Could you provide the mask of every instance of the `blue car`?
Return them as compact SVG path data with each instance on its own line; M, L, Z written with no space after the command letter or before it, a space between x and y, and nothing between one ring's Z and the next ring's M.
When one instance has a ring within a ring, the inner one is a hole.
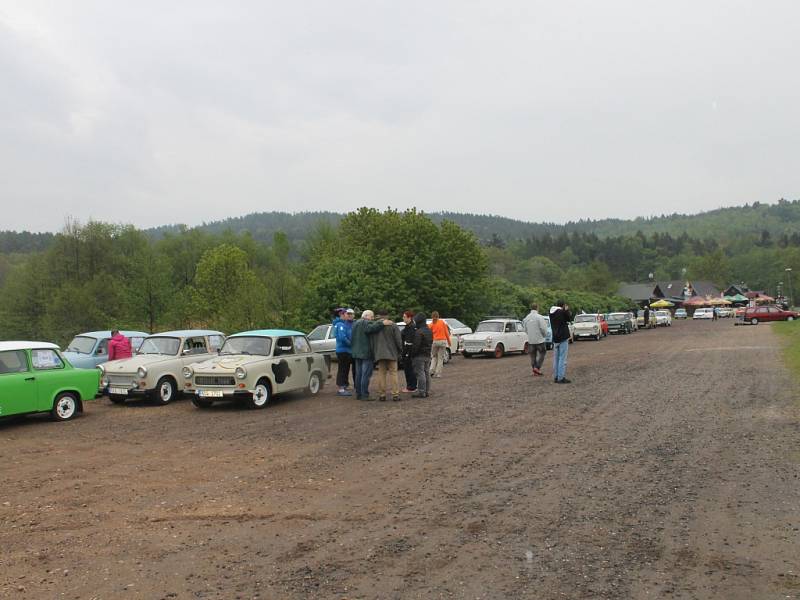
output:
M78 368L95 368L100 364L108 361L108 344L111 337L111 331L96 331L76 335L69 344L63 354L72 366ZM132 351L136 352L143 341L149 334L137 331L119 331L131 341Z

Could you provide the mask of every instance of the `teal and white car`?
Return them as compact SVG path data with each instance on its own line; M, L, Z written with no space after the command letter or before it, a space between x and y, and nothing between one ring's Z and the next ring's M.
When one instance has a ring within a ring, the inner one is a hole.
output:
M83 402L95 398L98 386L99 372L95 369L79 369L72 366L64 357L57 345L46 342L16 341L0 342L0 417L36 413L49 413L54 420L63 421L70 419L83 410Z
M323 355L313 351L306 335L298 331L277 329L268 329L237 333L228 337L218 356L183 368L184 391L192 396L193 403L200 408L209 408L214 402L240 400L252 408L263 409L274 395L299 390L306 390L314 396L322 389L327 371Z
M76 368L95 368L99 365L108 361L108 344L111 338L111 330L82 333L72 339L63 353L64 357ZM142 332L125 330L119 332L130 340L132 349L135 353L143 341L150 334Z

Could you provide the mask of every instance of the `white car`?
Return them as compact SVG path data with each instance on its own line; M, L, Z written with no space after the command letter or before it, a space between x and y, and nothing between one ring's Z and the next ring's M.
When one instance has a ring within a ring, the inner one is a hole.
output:
M462 354L466 359L478 354L487 354L499 358L510 352L518 352L527 353L528 347L527 334L521 321L510 318L495 318L481 321L478 325L474 333L467 334L462 337L463 349Z
M692 318L696 320L703 320L701 319L713 320L714 314L714 308L699 308L695 310Z
M672 317L670 311L666 310L657 310L655 313L656 322L657 326L663 326L667 327L671 326L672 322Z
M580 314L575 316L574 321L574 336L576 339L587 338L593 338L598 341L605 335L603 331L600 315L596 314Z
M454 318L447 317L443 319L447 324L450 330L451 338L454 338L451 348L456 347L451 351L454 353L461 351L463 348L463 336L468 335L473 333L473 330L468 326ZM432 319L428 319L427 322L429 326Z

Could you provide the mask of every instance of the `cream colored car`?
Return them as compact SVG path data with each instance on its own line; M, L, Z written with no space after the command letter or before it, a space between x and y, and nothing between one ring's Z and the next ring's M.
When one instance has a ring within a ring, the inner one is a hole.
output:
M217 355L225 340L224 334L218 331L204 330L180 330L151 335L144 340L135 355L130 358L103 363L99 367L102 373L101 389L105 391L112 402L120 404L131 398L147 396L159 404L167 404L176 398L183 388L182 371L184 367L206 360Z
M192 395L192 402L199 408L207 408L217 401L243 400L251 408L264 408L274 395L299 390L306 390L315 396L323 386L327 369L323 355L314 352L305 334L297 331L269 329L238 333L228 337L218 356L206 361L184 367L182 374L185 392Z

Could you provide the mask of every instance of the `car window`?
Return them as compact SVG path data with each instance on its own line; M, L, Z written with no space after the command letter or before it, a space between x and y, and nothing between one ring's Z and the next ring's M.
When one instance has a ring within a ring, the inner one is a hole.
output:
M185 340L183 346L183 353L190 355L203 354L208 353L205 337L192 337Z
M772 307L768 309L769 312L775 314L779 313L779 310L776 308Z
M503 325L501 322L491 321L486 321L478 324L476 331L476 333L483 332L503 332Z
M25 372L28 370L28 366L26 354L23 350L15 350L13 351L6 351L0 352L0 375L7 374Z
M64 364L59 355L53 349L38 349L31 352L32 362L34 369L40 370L59 369L63 368Z
M104 339L100 341L94 355L103 356L108 354L108 347L109 339Z
M138 336L134 337L131 337L130 340L132 348L134 351L138 351L138 350L141 346L144 340L144 337Z
M272 339L268 337L254 336L236 336L227 338L220 352L221 355L234 355L239 354L269 356L271 351Z
M209 348L211 352L217 352L223 345L225 340L224 336L218 335L208 335Z
M274 352L274 356L281 356L290 355L294 354L294 348L293 341L291 337L282 337L277 340Z
M525 331L524 327L521 322L515 322L515 327L517 332L523 332Z
M317 341L324 340L328 331L329 327L327 324L318 326L308 334L307 339L311 341Z
M466 328L466 325L458 320L453 318L446 318L445 320L448 324L451 329L455 329Z
M299 354L303 353L307 353L311 352L311 348L305 336L294 336L294 347L295 353Z
M504 332L509 333L514 331L514 328L513 323L509 323L511 322L507 323L506 323L504 328Z

